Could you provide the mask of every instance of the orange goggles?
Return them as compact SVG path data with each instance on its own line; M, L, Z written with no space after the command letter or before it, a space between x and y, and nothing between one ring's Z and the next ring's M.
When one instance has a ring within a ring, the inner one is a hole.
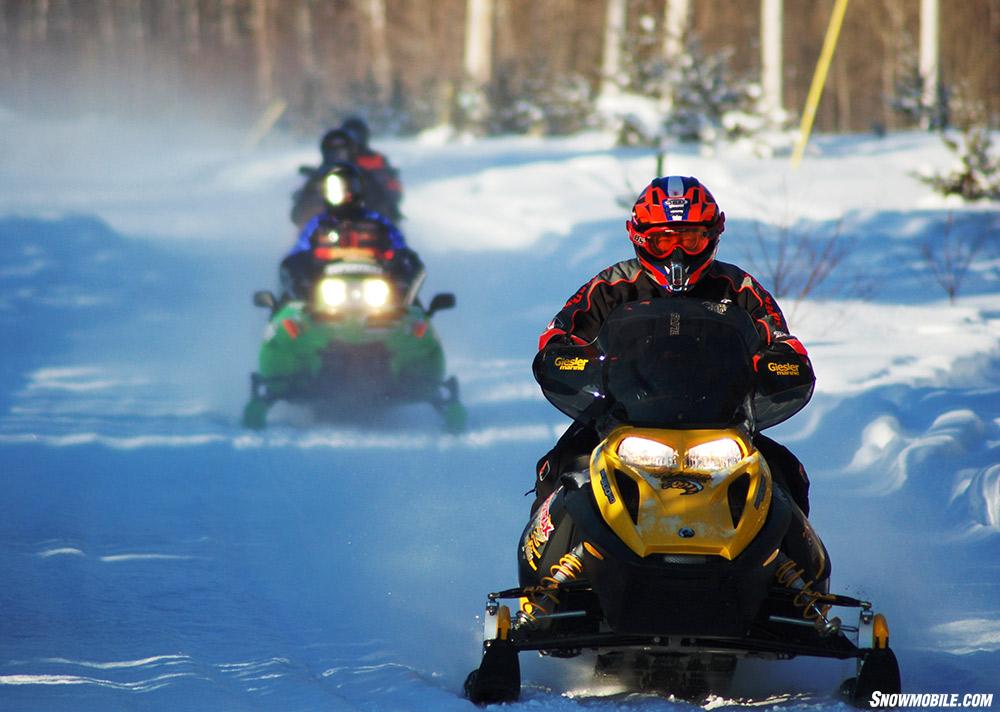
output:
M652 228L642 233L635 233L637 240L649 254L655 258L666 258L678 248L688 254L692 255L702 252L709 246L710 242L707 229L699 226L685 227L679 227L673 228Z

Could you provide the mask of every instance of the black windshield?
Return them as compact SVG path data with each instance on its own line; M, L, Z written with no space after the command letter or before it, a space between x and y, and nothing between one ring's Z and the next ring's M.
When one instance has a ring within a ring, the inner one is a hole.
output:
M686 298L665 298L622 305L610 314L595 342L587 346L547 348L536 363L536 376L547 398L559 409L577 420L592 421L607 419L643 427L704 428L726 427L748 422L752 417L749 404L755 385L753 354L760 348L760 338L747 312L732 306Z

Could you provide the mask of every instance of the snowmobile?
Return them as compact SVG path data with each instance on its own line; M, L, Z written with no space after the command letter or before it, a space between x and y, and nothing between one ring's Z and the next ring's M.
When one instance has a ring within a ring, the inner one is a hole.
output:
M259 370L251 375L251 396L243 415L244 426L257 429L265 427L268 409L278 400L302 403L313 406L321 415L356 411L361 407L377 409L409 402L429 402L440 414L448 431L459 432L465 428L466 412L460 401L455 377L445 378L445 361L441 343L430 322L436 312L455 306L454 294L438 293L425 308L417 296L424 277L423 272L407 284L392 280L379 262L354 249L352 258L326 262L305 298L278 299L269 291L257 291L253 303L272 312L259 353Z
M795 415L811 397L814 380L809 362L762 352L759 334L746 312L729 304L676 297L624 304L610 314L597 338L588 345L550 346L536 357L533 370L546 398L565 415L596 427L602 442L574 468L561 474L554 492L534 510L516 550L520 586L488 594L481 665L465 680L465 695L476 704L512 701L520 696L519 652L532 651L559 658L597 651L595 675L614 676L637 688L694 700L725 688L740 658L751 656L775 659L809 656L857 660L857 675L843 684L842 693L855 704L864 705L874 691L899 692L900 680L886 620L869 602L829 592L830 562L824 545L753 444L753 434ZM858 623L849 626L834 611L855 609Z

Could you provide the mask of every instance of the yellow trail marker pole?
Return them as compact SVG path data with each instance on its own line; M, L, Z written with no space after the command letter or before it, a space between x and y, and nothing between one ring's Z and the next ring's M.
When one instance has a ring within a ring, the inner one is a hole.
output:
M269 103L251 131L247 136L244 143L244 150L250 150L255 149L263 139L271 130L289 106L285 100L278 98Z
M800 126L800 134L794 149L791 161L793 171L797 168L802 159L812 128L818 106L835 49L849 0L837 0L826 33L822 49L814 74L808 95Z

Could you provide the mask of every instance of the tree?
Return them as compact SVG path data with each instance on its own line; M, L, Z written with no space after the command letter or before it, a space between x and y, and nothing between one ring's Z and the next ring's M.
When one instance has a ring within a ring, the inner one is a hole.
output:
M625 0L607 0L606 11L601 76L601 93L605 95L615 95L623 83L622 78L622 49L627 19L627 8Z
M252 29L254 38L256 91L258 100L261 104L268 104L274 97L273 77L274 73L274 59L269 28L269 0L252 0Z
M478 87L484 87L489 84L492 76L493 21L494 13L494 0L467 0L466 11L466 37L464 59L465 77Z
M939 93L939 0L921 0L920 25L920 75L923 85L923 107L928 110L937 104ZM923 128L929 128L927 113L922 120Z
M690 0L668 0L665 6L663 34L662 57L664 66L669 68L679 65L682 61L686 45L686 38L690 28L691 11ZM674 84L670 81L664 81L662 91L662 104L664 112L669 112L672 108L674 96ZM663 73L664 79L670 76L669 71Z
M494 0L467 0L466 11L463 88L458 94L458 123L465 127L482 128L488 121L490 110L487 93L492 77L493 29L495 11Z
M385 0L367 0L365 8L369 25L369 43L370 53L372 58L370 68L375 89L377 94L376 103L383 104L387 101L392 87L392 66L389 51L389 43L387 34L386 7Z
M764 109L769 113L776 114L783 112L783 45L782 41L783 27L783 0L761 0L761 71L762 101Z
M947 294L950 301L953 305L973 260L986 243L986 239L990 231L977 232L972 234L964 234L955 229L955 221L953 215L949 212L940 230L933 231L930 237L926 238L921 247L921 252L935 280Z

